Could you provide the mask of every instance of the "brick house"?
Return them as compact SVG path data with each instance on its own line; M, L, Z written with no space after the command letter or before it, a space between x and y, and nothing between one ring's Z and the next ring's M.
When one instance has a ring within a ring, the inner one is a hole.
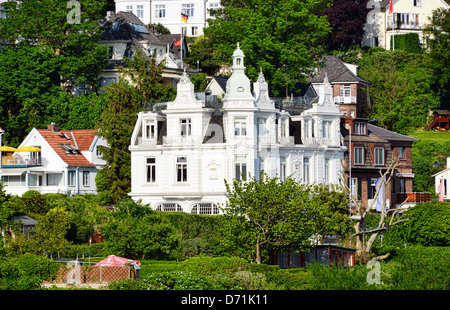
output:
M413 195L413 184L412 161L411 157L412 151L412 144L416 139L387 130L376 126L370 123L368 119L362 118L357 118L343 117L341 132L343 136L344 143L350 151L345 154L345 160L344 169L353 193L362 203L366 207L370 206L376 192L375 184L380 175L380 171L384 173L390 166L394 158L399 157L399 163L390 182L388 183L386 193L386 205L392 207L396 207L408 198L407 205L411 206L418 202L431 199L430 195Z
M325 77L326 75L333 88L333 99L335 103L339 105L339 111L348 116L353 118L364 113L364 108L369 102L369 82L365 80L358 75L358 66L344 62L336 56L324 56L322 59L323 63L323 67L317 70L317 74L312 77L308 78L308 82L311 83L316 90L323 85Z

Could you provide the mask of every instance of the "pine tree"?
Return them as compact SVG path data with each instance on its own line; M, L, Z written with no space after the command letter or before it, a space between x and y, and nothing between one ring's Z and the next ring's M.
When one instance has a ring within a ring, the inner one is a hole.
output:
M163 85L162 78L163 63L157 64L154 58L146 58L139 49L134 58L127 61L127 67L120 70L122 76L117 83L112 84L106 92L107 105L101 116L99 136L105 138L109 146L101 148L102 156L107 163L98 173L96 183L98 192L105 197L110 198L110 202L116 202L126 197L131 188L131 156L128 149L132 133L137 119L137 115L144 103L153 103L170 100L174 95L174 90L172 86ZM126 81L126 77L130 78L131 84Z

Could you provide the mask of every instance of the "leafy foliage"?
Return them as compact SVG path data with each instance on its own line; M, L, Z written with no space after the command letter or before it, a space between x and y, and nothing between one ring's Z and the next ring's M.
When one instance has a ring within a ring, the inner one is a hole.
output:
M380 126L393 131L405 134L411 129L425 125L427 119L428 111L438 107L440 103L439 98L432 89L431 85L433 84L434 80L433 72L428 64L428 59L424 54L410 53L399 51L386 51L379 48L376 48L364 54L359 63L360 69L360 76L370 82L369 96L371 100L371 105L367 107L369 118L377 118L379 127Z
M285 92L280 92L280 88L289 91L296 82L305 80L311 69L316 66L316 60L323 52L322 41L330 31L329 23L325 16L318 16L319 12L325 8L329 1L313 0L298 1L294 0L282 1L270 1L256 2L252 0L245 0L241 1L223 1L221 9L217 11L215 19L209 20L209 26L205 28L206 48L212 48L215 52L211 54L217 62L223 64L230 63L230 57L238 42L246 57L247 74L251 80L256 80L261 67L274 95L285 95Z

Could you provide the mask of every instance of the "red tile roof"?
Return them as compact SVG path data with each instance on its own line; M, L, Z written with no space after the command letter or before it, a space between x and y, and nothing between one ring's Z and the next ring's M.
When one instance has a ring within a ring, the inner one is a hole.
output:
M47 142L54 150L63 161L70 166L94 166L94 164L88 161L81 152L71 153L67 153L61 146L61 144L66 145L72 146L71 148L80 150L88 150L93 141L95 137L96 130L83 130L65 131L55 132L51 130L45 129L38 129L38 131ZM66 138L63 133L65 133L69 139Z

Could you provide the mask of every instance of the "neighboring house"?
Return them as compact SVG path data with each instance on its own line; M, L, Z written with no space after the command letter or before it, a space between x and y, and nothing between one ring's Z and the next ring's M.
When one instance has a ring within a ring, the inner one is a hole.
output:
M440 131L449 131L450 126L449 118L450 114L448 110L437 110L433 112L433 118L430 125L427 126L426 131L428 131L432 129Z
M227 81L229 77L227 76L213 76L209 82L206 87L206 89L212 96L223 97L225 94Z
M323 62L323 67L317 70L315 75L306 80L316 88L320 87L323 83L326 74L333 88L333 99L335 103L339 105L339 111L343 113L344 116L348 116L354 118L361 114L369 103L369 82L360 77L358 73L358 66L356 65L345 63L336 56L324 56L322 60Z
M367 22L365 26L365 32L362 44L366 46L374 47L379 46L389 50L391 47L390 41L392 36L409 33L418 33L420 42L423 43L423 28L430 24L429 17L432 17L432 11L440 8L450 8L450 1L446 0L393 0L393 13L389 14L390 0L375 0L370 2L374 5L374 9L368 13Z
M203 29L207 27L207 20L214 17L214 12L210 11L220 8L220 0L174 0L170 1L162 0L115 0L116 12L123 11L133 13L146 25L160 23L170 30L171 34L179 34L183 33L187 36L196 36L203 35ZM185 14L188 18L187 23L181 21L181 13Z
M337 105L333 102L331 85L325 82L319 93L319 99L308 109L299 114L293 115L277 108L269 96L268 86L261 71L258 81L253 83L253 95L251 91L251 82L245 74L244 55L239 46L233 53L232 74L227 81L225 95L220 105L212 105L196 99L193 86L186 73L177 85L177 96L175 100L167 103L165 109L139 112L130 144L132 180L130 196L135 200L139 200L156 210L209 214L220 214L219 206L224 206L227 200L227 195L224 180L231 183L235 179L257 176L264 171L270 177L279 177L283 179L291 175L299 182L337 184L345 149L341 144L340 125L340 113Z
M387 130L376 126L369 123L368 119L347 117L342 119L342 125L341 132L343 136L345 144L350 151L345 154L345 173L348 180L349 178L349 186L353 195L357 196L366 209L372 204L376 190L376 182L380 177L380 171L384 173L388 169L394 158L399 157L399 164L395 170L391 180L386 187L386 206L391 207L396 207L408 198L408 202L405 206L411 206L418 202L429 201L432 197L428 194L422 195L416 195L419 193L413 193L413 181L414 175L412 172L412 144L416 139ZM351 152L351 160L349 155Z
M97 136L97 130L82 130L60 131L57 125L52 124L46 129L32 129L16 151L6 153L2 152L2 163L0 169L0 175L7 193L20 196L25 192L32 189L44 193L62 193L79 194L96 193L95 177L97 172L105 163L97 149L98 145L107 146L106 142ZM24 151L21 147L35 147Z
M439 196L440 201L449 201L450 199L450 192L449 188L450 182L450 157L447 157L447 165L445 169L431 176L435 178L435 191Z
M108 65L106 69L101 75L101 88L107 87L110 84L118 81L120 74L118 67L126 67L125 59L135 57L137 50L141 50L147 57L155 57L157 64L164 60L165 66L162 75L164 84L175 84L180 78L183 70L186 66L179 57L170 52L170 47L168 43L162 41L142 23L143 22L132 13L122 12L116 13L109 13L107 19L109 23L101 37L100 44L109 46L111 51L111 57Z

